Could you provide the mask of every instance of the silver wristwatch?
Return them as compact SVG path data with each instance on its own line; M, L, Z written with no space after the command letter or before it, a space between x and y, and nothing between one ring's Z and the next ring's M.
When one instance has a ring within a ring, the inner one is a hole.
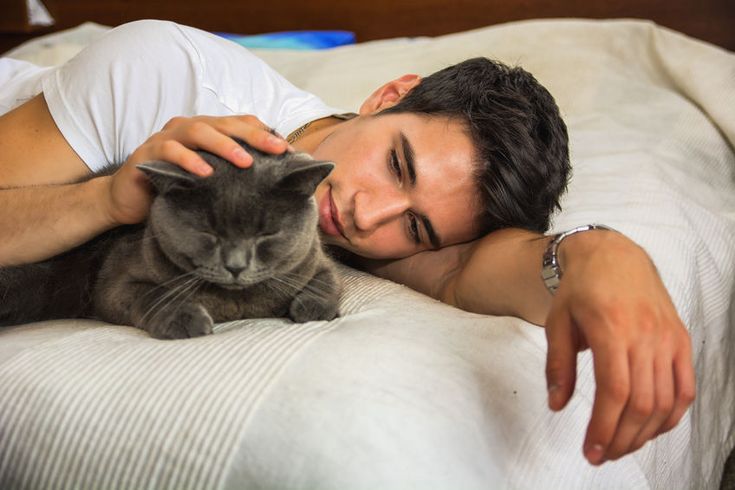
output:
M562 275L562 271L558 260L557 253L558 248L561 242L567 237L577 233L598 229L612 231L616 231L611 228L604 225L596 224L590 224L588 225L580 226L562 233L555 235L548 245L543 256L542 269L541 276L547 289L553 296L558 288Z

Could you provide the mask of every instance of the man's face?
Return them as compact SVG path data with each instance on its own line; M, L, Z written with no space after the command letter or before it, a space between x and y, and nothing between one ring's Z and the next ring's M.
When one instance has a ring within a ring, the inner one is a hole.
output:
M334 161L337 167L318 186L315 194L320 216L319 224L325 243L336 245L366 258L402 258L424 250L472 240L477 233L474 227L479 208L479 201L472 174L473 149L470 138L464 133L460 123L439 117L429 118L412 114L391 114L380 116L364 116L339 124L312 153L315 159Z

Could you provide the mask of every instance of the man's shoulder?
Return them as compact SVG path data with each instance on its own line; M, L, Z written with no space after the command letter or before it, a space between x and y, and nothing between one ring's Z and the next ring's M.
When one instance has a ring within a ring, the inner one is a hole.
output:
M130 22L116 27L107 33L99 43L108 48L113 47L116 53L134 55L141 61L148 59L156 60L165 66L168 61L186 60L195 66L226 70L250 64L266 65L263 61L241 46L220 36L197 28L163 20L146 19ZM159 64L152 64L149 68L154 70Z

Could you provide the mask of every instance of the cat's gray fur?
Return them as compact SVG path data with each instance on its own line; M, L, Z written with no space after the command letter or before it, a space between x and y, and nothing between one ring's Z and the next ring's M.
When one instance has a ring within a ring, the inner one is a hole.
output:
M95 318L117 324L138 326L157 338L186 338L212 333L213 322L258 317L288 317L297 322L334 319L341 287L332 260L324 254L317 230L318 217L313 195L316 185L334 168L331 162L314 161L305 153L264 154L242 143L255 160L252 167L244 170L209 153L199 152L215 170L211 177L199 178L170 163L154 162L138 166L148 175L156 194L146 223L115 228L68 252L40 263L0 268L0 326L56 318Z

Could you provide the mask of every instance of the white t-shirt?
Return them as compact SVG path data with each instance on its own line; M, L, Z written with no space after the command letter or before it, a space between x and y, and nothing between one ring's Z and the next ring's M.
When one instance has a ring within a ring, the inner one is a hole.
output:
M121 164L138 146L175 116L252 114L284 136L308 121L346 111L328 106L316 96L297 88L244 47L201 30L165 21L144 20L127 24L114 29L63 65L52 68L42 68L17 60L0 59L0 115L42 91L54 120L64 137L93 172L108 164Z

